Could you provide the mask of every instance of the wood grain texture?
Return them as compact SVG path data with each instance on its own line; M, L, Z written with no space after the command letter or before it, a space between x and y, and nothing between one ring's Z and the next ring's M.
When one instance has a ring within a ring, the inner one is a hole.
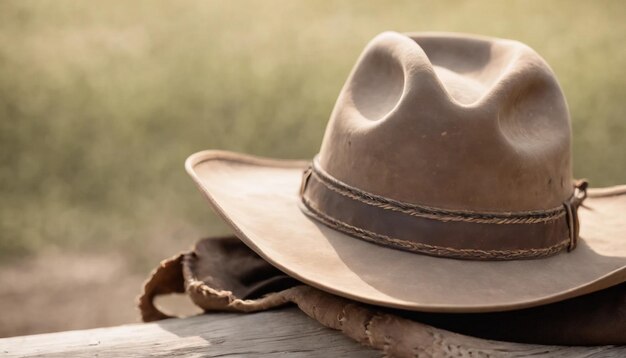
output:
M239 356L262 357L284 356L295 357L325 356L330 357L380 357L380 352L362 346L341 334L325 327L307 317L295 308L251 314L220 313L180 319L170 319L148 324L135 324L115 327L55 333L0 339L0 357L69 357L137 357L142 356L193 357L234 357Z
M5 357L95 357L183 356L202 357L234 357L239 356L262 357L284 356L295 357L380 357L382 352L362 346L340 333L324 327L292 307L284 309L248 314L219 313L180 319L172 319L146 324L137 324L79 331L73 331L0 339L0 356ZM626 347L569 347L530 345L481 340L434 329L431 334L444 332L443 336L437 337L437 341L449 343L425 348L414 354L421 357L485 357L496 356L577 357L626 357Z

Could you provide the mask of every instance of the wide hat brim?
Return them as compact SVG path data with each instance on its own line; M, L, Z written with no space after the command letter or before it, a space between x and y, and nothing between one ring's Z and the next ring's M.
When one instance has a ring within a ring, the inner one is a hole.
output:
M299 195L302 173L308 162L304 161L266 159L222 151L203 151L187 158L186 169L216 211L233 229L239 238L262 257L281 270L307 284L337 295L371 304L408 310L435 312L491 312L518 309L545 304L589 293L626 281L626 186L589 190L589 196L580 210L581 233L578 246L574 251L543 259L507 261L475 261L441 258L406 252L372 244L331 229L311 219L303 213Z

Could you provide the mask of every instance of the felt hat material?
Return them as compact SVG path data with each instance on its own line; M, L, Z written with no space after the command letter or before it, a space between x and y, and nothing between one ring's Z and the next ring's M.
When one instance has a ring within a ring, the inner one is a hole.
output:
M246 244L278 269L316 288L362 302L409 310L439 312L482 312L512 310L549 303L600 290L626 281L626 186L592 190L572 179L570 119L565 98L552 71L542 58L529 47L515 41L451 34L413 34L383 33L370 42L359 59L338 98L318 154L313 161L274 160L221 151L203 151L187 159L186 169L214 208Z

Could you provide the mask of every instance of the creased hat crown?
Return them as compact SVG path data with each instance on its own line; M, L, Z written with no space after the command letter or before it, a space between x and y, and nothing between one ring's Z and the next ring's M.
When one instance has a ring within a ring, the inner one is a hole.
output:
M400 201L449 209L507 212L549 209L558 206L572 194L570 139L571 135L569 114L563 94L550 68L538 54L527 46L515 41L448 34L402 34L387 31L373 39L363 52L341 92L331 116L318 159L321 168L340 181L367 192Z
M341 92L331 116L320 152L304 175L301 194L306 214L335 229L359 238L399 249L446 257L502 260L548 256L576 247L579 229L577 209L585 196L586 183L573 184L571 174L571 134L569 114L563 94L552 71L539 55L527 46L515 41L446 34L402 34L387 32L376 37L366 47Z

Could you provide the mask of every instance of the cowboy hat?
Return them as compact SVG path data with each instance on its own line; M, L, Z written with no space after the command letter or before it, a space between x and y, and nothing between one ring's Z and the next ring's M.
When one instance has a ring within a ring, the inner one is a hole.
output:
M552 70L534 50L516 41L452 34L400 34L387 31L372 40L362 54L338 97L318 155L311 161L274 160L221 151L204 151L188 157L185 167L218 214L232 227L239 238L270 263L291 276L322 290L366 303L410 310L438 312L478 312L503 311L545 304L595 291L626 281L626 186L588 190L586 183L572 180L570 119L565 99Z

